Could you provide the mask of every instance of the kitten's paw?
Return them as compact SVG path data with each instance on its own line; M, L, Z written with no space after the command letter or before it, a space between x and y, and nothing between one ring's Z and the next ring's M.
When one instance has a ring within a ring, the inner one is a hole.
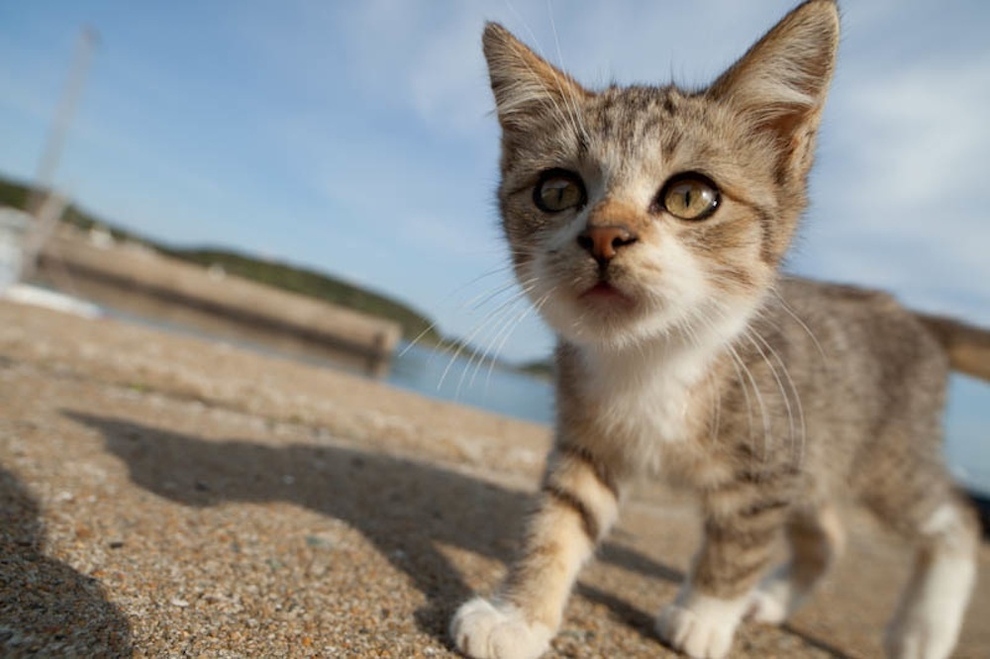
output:
M689 593L681 596L661 612L656 621L656 629L661 638L674 648L683 652L696 659L720 659L726 656L731 646L735 631L750 602L750 597L745 597L734 600L726 600Z
M799 591L790 577L790 572L786 567L777 570L762 582L751 594L746 618L762 624L780 625L790 616L800 603L806 593Z
M788 618L788 608L785 598L773 591L760 589L755 591L751 597L747 618L758 623L770 625L780 625Z
M944 659L950 656L956 641L956 630L947 628L948 626L937 621L916 618L896 621L888 628L884 640L884 649L887 657L891 659Z
M450 631L458 650L475 659L536 659L548 649L554 631L542 624L527 621L520 610L512 605L500 603L494 604L480 597L470 600L459 608L452 621Z

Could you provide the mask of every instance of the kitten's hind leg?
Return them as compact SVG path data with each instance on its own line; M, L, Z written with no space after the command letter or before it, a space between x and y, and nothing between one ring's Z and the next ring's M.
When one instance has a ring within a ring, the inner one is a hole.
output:
M750 606L753 589L773 557L776 543L788 517L792 490L792 474L785 468L778 474L766 473L759 479L748 478L728 483L722 488L707 493L703 501L706 508L705 537L689 576L674 602L663 609L655 622L657 633L672 647L698 659L720 659L728 654L736 630Z
M817 584L843 552L845 545L845 533L835 508L831 505L826 505L812 511L797 511L787 523L786 532L791 551L790 561L771 573L754 592L749 614L752 620L767 624L780 624L799 608Z
M912 574L885 637L885 648L888 656L897 659L944 659L950 655L956 643L976 576L976 552L979 542L978 526L975 515L968 505L956 497L945 501L932 511L916 530L918 547Z

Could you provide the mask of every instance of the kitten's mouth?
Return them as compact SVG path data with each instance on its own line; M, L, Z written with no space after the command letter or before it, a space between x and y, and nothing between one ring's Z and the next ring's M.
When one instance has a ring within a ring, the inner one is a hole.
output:
M633 303L633 299L628 295L622 291L606 281L599 281L580 295L579 299L606 304L623 303L628 305Z

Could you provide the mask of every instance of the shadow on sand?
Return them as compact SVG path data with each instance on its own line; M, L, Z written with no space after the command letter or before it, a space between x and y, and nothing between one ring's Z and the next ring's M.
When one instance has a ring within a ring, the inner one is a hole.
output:
M131 631L128 621L116 605L108 601L99 582L44 554L44 533L38 504L14 475L0 467L0 653L3 657L72 656L128 657L132 655Z
M103 433L108 450L127 464L133 482L153 493L188 506L203 507L226 502L289 502L340 520L358 530L424 594L428 604L416 613L419 628L447 643L446 626L456 607L472 593L456 570L437 549L438 544L451 545L508 563L524 517L532 504L531 496L429 464L337 446L304 445L268 446L241 440L211 441L123 420L67 411L66 416ZM675 583L683 578L680 572L616 543L605 543L597 559L646 576ZM619 620L652 639L652 615L639 610L613 594L585 585L578 585L577 594L607 607Z

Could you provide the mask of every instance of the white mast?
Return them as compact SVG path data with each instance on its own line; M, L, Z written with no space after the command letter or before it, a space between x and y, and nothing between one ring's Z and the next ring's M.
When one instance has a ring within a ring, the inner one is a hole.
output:
M93 51L99 40L97 33L92 27L84 27L81 31L72 62L57 108L50 127L34 181L34 189L29 197L26 210L36 217L25 239L20 277L22 281L33 275L40 250L60 219L66 203L65 199L54 193L54 178L86 79Z

